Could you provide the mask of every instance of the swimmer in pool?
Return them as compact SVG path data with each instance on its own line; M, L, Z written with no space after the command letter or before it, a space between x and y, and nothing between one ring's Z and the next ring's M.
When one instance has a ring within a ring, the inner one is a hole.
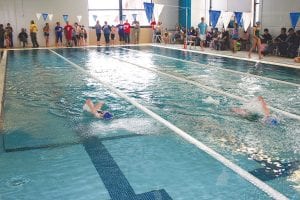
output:
M251 121L257 121L263 116L262 120L263 122L264 123L272 125L276 125L280 122L278 120L275 116L271 116L270 113L270 111L265 101L262 96L257 96L259 97L255 98L244 105L240 108L233 108L230 110L242 117L247 119Z
M101 109L104 104L104 102L100 102L94 105L94 103L90 100L92 99L87 99L84 105L83 106L83 110L84 110L91 113L97 118L109 120L110 119L113 117L112 114L107 111L102 111Z

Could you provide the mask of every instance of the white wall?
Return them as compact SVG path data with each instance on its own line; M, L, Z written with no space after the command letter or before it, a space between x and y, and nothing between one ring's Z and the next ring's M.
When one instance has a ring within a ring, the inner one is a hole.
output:
M87 26L88 24L88 0L0 0L0 23L4 24L5 27L8 22L12 25L14 31L13 35L14 39L14 46L16 47L20 45L17 36L21 29L22 28L26 28L29 33L29 29L30 21L33 20L36 22L39 28L38 37L38 41L41 47L45 45L42 29L45 23L42 17L37 21L36 13L44 13L53 14L53 18L52 21L46 20L50 25L51 30L50 39L50 45L54 46L55 42L54 28L57 21L60 21L62 26L65 24L62 15L67 13L69 16L69 20L72 24L73 22L78 21L76 16L81 15L82 17L80 24ZM31 41L29 37L29 42L31 46Z
M159 22L160 20L163 24L163 27L170 29L174 29L176 24L178 24L179 14L178 8L179 4L179 1L175 0L154 0L153 3L161 4L165 6L164 7L159 17Z
M300 1L298 0L263 0L262 5L261 13L261 17L262 27L265 28L269 28L270 31L273 36L278 35L280 32L280 28L283 27L290 28L291 26L289 13L292 12L300 12ZM296 29L300 29L300 21L299 19Z

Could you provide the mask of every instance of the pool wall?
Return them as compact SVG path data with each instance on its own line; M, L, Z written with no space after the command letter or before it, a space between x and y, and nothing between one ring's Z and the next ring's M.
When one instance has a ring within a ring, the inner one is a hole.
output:
M2 58L0 62L0 132L3 128L3 114L2 110L4 101L3 102L4 90L5 81L6 69L7 53L7 51L4 51L3 54Z

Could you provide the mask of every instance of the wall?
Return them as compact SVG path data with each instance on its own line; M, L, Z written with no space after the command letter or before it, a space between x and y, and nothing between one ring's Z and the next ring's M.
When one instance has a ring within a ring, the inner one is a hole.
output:
M64 23L62 16L64 14L69 14L69 21L72 23L78 21L76 16L81 15L82 17L81 24L86 25L89 23L87 18L88 14L87 10L88 8L87 0L63 0L63 4L61 0L44 0L40 1L34 0L0 0L0 23L2 23L6 26L7 22L11 23L14 30L14 46L18 46L19 44L17 36L23 26L29 33L29 26L31 20L35 20L39 28L38 37L38 41L41 47L45 45L42 29L45 23L42 17L37 21L36 13L44 13L53 14L53 18L51 22L48 19L47 22L49 22L51 29L50 41L50 45L54 46L55 42L54 35L54 29L56 21L60 21L62 26ZM31 45L31 40L29 39L30 47Z
M263 8L261 10L261 17L262 27L265 28L269 28L271 34L275 36L279 34L280 32L280 28L283 27L290 28L291 26L289 14L291 12L300 12L300 1L298 0L263 0L262 3ZM300 18L299 20L296 29L300 30Z

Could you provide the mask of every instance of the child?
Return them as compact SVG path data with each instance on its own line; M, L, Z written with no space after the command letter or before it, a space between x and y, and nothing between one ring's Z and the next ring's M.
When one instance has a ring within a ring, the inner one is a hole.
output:
M115 43L114 38L115 40L116 28L114 25L112 25L111 30L111 42L113 46Z
M25 48L28 42L27 40L28 38L28 34L27 34L25 29L23 28L22 28L20 33L19 33L18 37L21 43L23 44L23 48Z

